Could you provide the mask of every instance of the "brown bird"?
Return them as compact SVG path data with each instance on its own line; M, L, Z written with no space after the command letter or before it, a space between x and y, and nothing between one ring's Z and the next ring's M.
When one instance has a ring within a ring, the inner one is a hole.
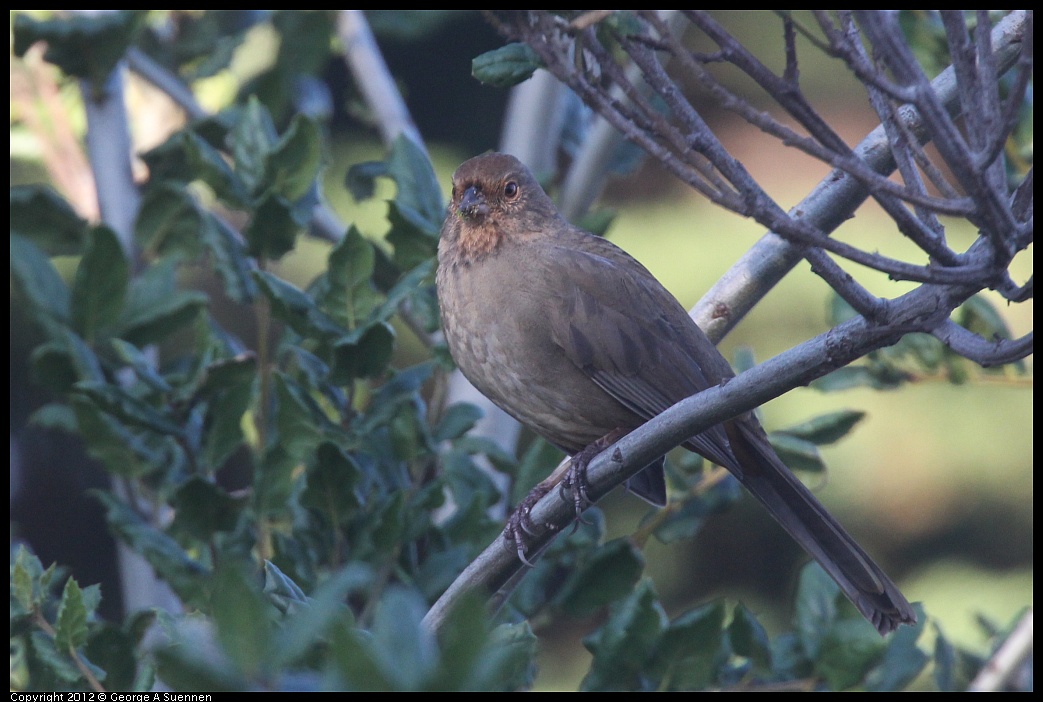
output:
M684 398L722 383L734 375L729 365L680 304L642 265L614 244L568 224L525 166L511 155L489 153L464 162L454 174L452 196L439 242L437 284L444 329L451 354L464 375L499 407L567 453L585 459L618 439ZM799 544L821 564L857 608L883 634L917 618L899 589L775 454L763 429L751 413L723 423L689 439L684 446L732 472ZM666 504L661 459L630 480L630 489L656 505ZM582 490L581 475L572 479L573 490ZM522 534L515 528L508 533L520 541Z

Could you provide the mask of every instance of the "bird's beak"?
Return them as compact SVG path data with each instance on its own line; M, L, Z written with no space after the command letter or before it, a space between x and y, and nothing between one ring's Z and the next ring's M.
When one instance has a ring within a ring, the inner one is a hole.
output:
M461 197L458 211L461 216L468 219L472 219L483 217L488 214L489 208L483 193L477 186L471 186L466 189Z

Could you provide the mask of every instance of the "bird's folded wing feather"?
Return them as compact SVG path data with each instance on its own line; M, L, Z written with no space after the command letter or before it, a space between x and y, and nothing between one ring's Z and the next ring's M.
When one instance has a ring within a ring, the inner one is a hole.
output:
M732 376L731 368L689 317L681 305L643 267L608 241L584 236L585 249L565 245L558 249L545 283L561 301L548 307L552 337L571 361L614 398L643 419L649 420L679 401ZM723 429L714 427L689 441L702 454L725 467L737 467Z

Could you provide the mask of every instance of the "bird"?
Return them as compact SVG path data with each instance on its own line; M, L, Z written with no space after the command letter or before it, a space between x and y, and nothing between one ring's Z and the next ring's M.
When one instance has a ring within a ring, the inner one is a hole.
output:
M490 152L463 162L452 176L452 193L438 244L436 284L445 341L458 368L473 385L501 409L581 463L684 398L723 383L735 375L732 368L683 307L647 269L618 246L568 223L525 165L512 155ZM777 456L752 411L689 438L682 446L729 470L781 525L821 565L860 612L882 635L916 621L915 611L896 585ZM629 489L656 506L667 503L661 458L631 479ZM506 533L520 541L526 528L523 514ZM574 469L566 479L575 493L582 490L582 477Z

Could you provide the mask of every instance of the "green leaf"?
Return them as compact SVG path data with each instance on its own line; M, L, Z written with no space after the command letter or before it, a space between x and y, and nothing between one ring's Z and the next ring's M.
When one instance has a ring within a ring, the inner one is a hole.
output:
M252 495L255 508L261 517L284 513L288 508L288 503L293 492L294 472L300 464L291 457L285 449L276 444L267 450L258 464Z
M819 416L800 424L775 432L803 439L817 445L824 445L834 443L847 434L866 416L866 412L851 410L841 410Z
M393 493L390 498L374 508L370 524L371 536L374 546L380 552L391 552L402 539L405 531L406 519L406 497L404 491L399 490Z
M219 486L198 476L193 476L178 488L170 502L176 513L170 530L173 535L182 535L204 542L209 542L217 532L231 532L235 527L244 505L244 500L234 498Z
M705 501L697 497L684 500L680 505L672 505L670 512L666 517L656 528L655 535L664 545L692 538L701 530L710 511Z
M39 583L43 570L42 565L38 558L23 545L19 545L11 576L11 593L22 607L25 613L29 613L38 605L43 594Z
M837 609L837 599L840 593L839 587L817 563L810 562L801 570L798 587L795 616L795 626L803 651L811 658L815 658L838 616Z
M708 489L699 489L698 486L705 474L699 473L691 483L684 483L690 496L682 502L674 513L669 515L656 529L655 536L664 543L671 543L693 537L702 527L708 516L724 509L741 499L744 493L738 480L733 477L729 477L714 484ZM675 461L667 461L668 476L673 470L672 465Z
M254 271L254 277L261 290L272 304L272 315L285 322L296 332L306 338L315 338L330 341L341 337L346 331L316 305L312 298L296 287L265 271Z
M934 665L934 679L939 691L946 692L963 691L964 685L957 683L957 652L953 645L936 625L936 635L933 659Z
M667 690L702 690L717 681L720 671L728 657L727 638L723 627L725 612L724 603L711 603L684 613L671 622L664 633L653 662L654 669Z
M120 323L120 337L139 347L164 340L167 336L193 320L208 303L208 298L202 293L194 291L180 291L176 289L175 270L176 262L168 258L152 266L132 281Z
M442 690L487 690L495 681L484 676L481 664L486 651L489 632L489 619L486 607L479 596L473 595L457 603L449 613L439 632L440 656L441 663L435 675L427 683L427 687Z
M211 585L209 569L190 557L170 536L148 523L138 514L115 496L102 491L92 491L93 495L100 500L106 512L106 521L115 535L147 560L157 573L175 592L184 603L191 607L200 607L207 598L206 594Z
M924 369L933 371L939 367L950 354L942 342L932 335L924 333L911 333L903 336L899 343L889 349L914 356Z
M177 41L170 41L160 33L158 37L147 33L141 40L142 47L147 53L171 68L175 68L185 83L192 84L198 79L212 77L229 66L236 50L241 44L246 33L253 24L237 13L230 15L217 11L200 13L189 12L176 14L177 24Z
M248 192L255 197L260 195L266 190L264 178L268 156L278 139L272 119L268 111L255 96L251 96L246 105L240 112L239 119L229 135L236 173L243 182Z
M69 683L76 683L82 679L82 675L71 659L67 650L58 650L52 637L42 631L33 631L30 636L34 653L49 674L62 681Z
M430 362L423 362L412 367L392 371L391 377L382 384L375 393L365 416L361 429L366 432L377 431L397 416L403 404L415 405L419 392L424 384L431 376L435 366Z
M48 255L75 255L82 251L88 225L50 185L15 185L10 188L10 228L11 232L27 239Z
M393 327L385 322L378 322L363 328L357 329L343 337L333 345L330 381L337 385L347 385L354 378L371 378L379 376L388 366L394 349L395 335Z
M245 385L249 386L253 383L257 369L256 355L248 351L229 358L220 359L206 365L203 377L196 392L197 396L202 399L212 399L227 391L237 389Z
M148 450L143 447L139 437L85 396L73 395L71 402L79 432L86 442L88 454L103 465L111 473L122 476L137 477L146 473L154 467L149 460Z
M481 454L488 458L495 468L502 473L513 475L517 469L517 462L512 454L508 453L505 449L491 439L475 435L463 435L453 441L454 448L469 455Z
M69 290L49 259L32 242L12 232L10 239L10 254L11 276L18 289L22 292L40 316L46 330L53 330L55 323L64 324L69 321L70 299Z
M55 645L59 650L70 651L77 649L84 645L87 640L87 609L84 604L82 591L74 578L69 578L66 582L59 605L55 627Z
M210 251L216 268L223 281L226 293L235 303L248 304L253 302L257 294L257 287L252 277L252 271L256 268L253 260L248 257L246 249L239 237L226 223L209 213L203 213L200 232L203 243Z
M476 502L484 509L494 504L501 494L487 472L477 465L472 457L458 450L451 449L441 454L442 476L455 502L462 507Z
M183 187L170 183L161 183L146 190L135 224L135 235L150 258L174 252L184 252L188 258L196 258L202 250L201 241L202 216L193 198Z
M874 665L881 660L886 645L872 625L862 618L836 621L822 641L815 660L815 670L824 678L832 690L844 690L859 684Z
M330 252L325 280L325 289L320 299L323 306L336 321L347 329L353 329L368 317L376 303L376 294L370 281L375 265L375 252L372 244L364 238L356 227L351 226L345 236Z
M667 624L666 616L657 598L650 581L646 579L641 581L628 598L619 603L613 610L607 621L595 632L584 639L583 644L593 655L592 667L580 685L582 691L621 690L641 690L647 688L642 673L646 662L656 648Z
M539 482L545 478L564 457L564 453L559 449L543 439L539 438L532 442L519 459L515 483L511 497L511 504L518 504Z
M210 366L207 370L207 376L199 392L200 396L209 398L203 437L203 456L207 466L212 470L218 470L243 440L242 419L254 396L254 382L256 374L256 359L251 355L245 354Z
M306 391L294 381L280 371L272 374L272 383L277 405L274 412L276 433L269 439L270 443L276 441L294 462L302 462L314 454L322 437L319 424L324 418L318 416L306 398Z
M392 677L386 673L373 648L372 639L365 631L349 627L335 627L330 633L330 659L336 674L347 689L362 690L369 692L389 692L397 689Z
M646 33L647 25L630 11L615 11L598 24L598 29L610 29L614 35L623 37L638 36Z
M601 208L589 211L580 218L576 223L579 227L586 231L599 236L604 236L606 235L617 216L617 211L610 208Z
M384 238L394 247L394 263L401 270L410 270L429 260L435 255L437 247L437 237L428 230L417 225L415 221L406 216L396 202L389 203L388 220L391 226Z
M135 687L139 664L145 670L151 667L147 660L142 660L144 652L137 649L138 641L126 630L104 622L92 624L90 637L84 649L85 656L99 668L105 672L105 687L109 690L133 690L150 689L150 687ZM154 612L144 612L151 619L155 618Z
M218 569L215 576L210 610L217 630L217 638L226 654L249 678L264 671L273 642L271 616L274 611L261 592L256 581L237 565L225 564Z
M63 328L60 332L60 340L46 343L36 347L30 357L31 378L42 386L61 394L69 392L74 384L83 379L102 381L104 377L99 361L89 347L74 333Z
M396 182L397 190L394 202L400 215L418 229L432 238L437 239L445 213L445 206L440 187L428 156L419 146L406 136L400 135L392 144L388 160L388 174Z
M366 200L374 196L377 177L388 177L388 164L383 161L372 161L352 165L348 170L345 180L345 185L355 200L359 202Z
M375 610L372 629L373 646L385 674L393 681L396 688L402 690L418 690L423 688L425 681L434 674L439 663L437 646L431 633L420 624L428 606L416 593L401 587L387 587Z
M433 288L431 279L435 270L435 259L428 257L399 279L388 292L385 300L372 316L376 320L387 321L396 313L399 306L408 299L415 303L419 303L425 296L433 298ZM421 290L423 286L427 286L427 291Z
M461 437L473 428L483 415L482 411L477 406L467 403L457 403L448 408L433 433L435 441L450 441Z
M543 63L533 49L522 43L512 43L480 55L472 60L472 76L484 84L502 88L511 87L526 80L532 76L536 69L543 67Z
M37 41L47 42L47 50L43 57L69 75L90 80L95 90L99 90L133 41L138 31L144 24L147 14L145 10L121 10L47 20L36 20L22 13L14 17L14 53L20 57Z
M194 131L190 129L184 129L174 134L165 142L142 156L148 166L154 184L166 181L183 184L199 180L205 183L214 191L215 195L233 207L240 208L247 204L248 198L245 185L232 170L221 153Z
M171 643L157 647L154 655L157 664L159 677L165 685L179 692L239 692L250 687L250 683L238 673L224 656L214 655L213 634L204 637L187 625L182 625ZM204 628L198 624L195 629Z
M132 368L138 378L154 390L164 393L172 391L171 385L153 368L154 362L149 359L135 346L120 339L111 339L110 343L120 360Z
M322 162L322 153L321 132L317 122L298 113L293 119L289 127L268 155L265 165L265 182L267 186L291 202L301 199L313 188Z
M307 604L308 598L302 589L289 576L284 573L271 561L264 560L264 582L263 591L266 597L282 612L294 611L299 607Z
M350 593L370 587L375 574L368 568L358 564L352 564L325 580L313 593L313 597L295 601L296 607L280 629L274 651L276 664L287 665L303 657L316 642L323 640L332 627L347 628L352 625L353 616L344 601ZM266 563L266 581L265 592L269 593L267 582L270 563Z
M180 425L170 417L168 407L158 409L135 397L119 386L95 381L81 381L74 386L74 393L87 398L99 408L129 426L147 429L162 434L177 437L183 436L184 431Z
M817 447L814 443L785 433L773 433L769 438L773 448L786 465L794 471L802 470L812 472L821 472L826 468Z
M765 629L752 613L743 604L737 604L734 610L732 621L728 627L728 637L732 649L736 654L750 659L755 671L763 675L769 674L772 668L771 641Z
M556 599L566 611L576 617L586 617L602 607L622 598L629 593L640 578L644 567L644 559L641 553L629 539L622 538L611 541L595 550L569 575Z
M415 583L427 601L435 601L442 595L465 569L474 557L475 546L467 547L462 545L449 547L437 553L432 553L415 572ZM468 542L486 544L494 539L498 531L502 531L502 522L489 519L484 508L473 502L465 507L458 504L456 509L450 519L438 525L439 531L451 542Z
M363 478L362 469L350 455L345 453L333 443L323 442L318 448L314 464L309 470L307 476L307 485L301 497L302 504L325 512L335 527L362 505L362 497L359 486Z
M77 270L71 297L71 313L73 325L88 342L95 340L103 332L112 329L117 324L126 297L130 272L129 265L115 232L103 225L94 228L88 240L87 248Z
M92 618L100 605L102 600L101 593L101 586L98 584L93 584L82 589L82 599L87 612L88 618Z
M269 260L278 260L294 248L297 235L303 228L297 220L291 202L275 192L270 192L261 199L250 222L243 231L248 243L248 251L251 256Z
M514 691L531 689L536 673L536 658L538 650L538 641L527 620L516 624L502 624L494 629L488 641L485 651L485 672L488 683L481 689L491 689L501 691Z
M58 403L49 403L37 409L30 415L29 424L71 434L78 433L75 416L70 405Z

